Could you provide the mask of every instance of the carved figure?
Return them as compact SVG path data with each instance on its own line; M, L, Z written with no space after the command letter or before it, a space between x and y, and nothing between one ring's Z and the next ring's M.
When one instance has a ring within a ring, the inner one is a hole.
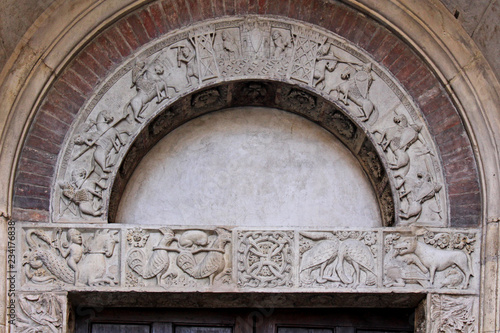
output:
M80 271L81 281L85 284L91 286L102 285L107 284L111 286L115 286L115 277L107 273L107 269L106 258L112 257L114 252L115 246L118 241L115 236L119 231L112 231L108 229L102 229L96 231L94 235L88 240L88 250L80 265L86 268Z
M473 310L474 306L474 298L465 296L453 296L435 294L431 296L430 315L431 320L429 333L455 332L472 333L477 332L476 327L477 325Z
M181 247L191 247L204 246L208 245L208 235L204 232L200 230L189 230L185 232L184 232L179 239L178 242Z
M286 56L287 56L287 51L292 48L292 40L290 35L286 36L283 36L282 32L278 30L274 30L272 33L272 38L274 49L273 53L273 57L277 59L281 59Z
M155 277L157 278L157 284L160 285L161 281L168 269L170 264L169 255L169 251L174 250L168 248L175 239L175 233L169 228L160 228L159 231L164 235L161 239L150 255L149 259L147 258L144 250L140 249L133 249L129 254L127 260L129 267L143 278L148 279Z
M405 219L409 219L413 217L419 217L422 211L422 207L423 203L434 198L436 194L441 190L442 186L435 183L429 174L417 173L417 180L411 190L403 192L400 196L401 199L406 198L408 202L407 208L405 209L401 208L399 216Z
M63 308L61 302L56 295L48 293L42 293L40 294L29 295L21 294L19 297L19 305L24 315L20 315L16 325L16 332L29 333L33 332L54 333L58 333L63 332L64 321Z
M95 125L97 130L93 132L86 132L79 134L74 140L75 145L84 145L88 146L73 159L74 161L91 148L95 148L94 150L91 168L87 176L88 178L96 169L96 164L101 169L98 172L100 179L106 179L109 177L106 175L112 171L111 167L113 167L116 163L116 158L122 146L126 145L123 135L130 136L130 132L119 132L115 127L117 123L113 123L114 117L107 111L101 111L98 116Z
M160 76L164 75L164 66L159 62L158 57L148 64L143 61L137 61L133 70L132 71L132 83L131 88L136 87L136 95L125 105L123 114L128 115L127 109L130 107L133 113L134 118L138 123L142 123L143 119L142 112L144 111L144 107L156 97L158 103L165 99L169 98L168 93L168 88L171 88L178 92L177 87L168 85L166 81Z
M300 265L299 274L305 272L306 276L311 276L312 271L319 268L320 270L318 278L315 280L319 283L324 283L330 280L330 278L324 276L325 268L334 261L337 257L340 243L338 239L330 235L315 234L303 232L302 235L308 238L315 239L323 239L302 255L302 259ZM331 239L324 239L329 238Z
M65 206L60 214L62 216L66 210L70 210L75 216L76 213L89 215L96 217L103 215L102 204L102 195L96 191L83 186L87 178L87 172L83 169L77 169L72 172L72 178L71 182L60 183L59 185L62 191L62 195L61 199ZM77 213L71 210L72 205L77 206Z
M29 247L28 252L24 254L24 264L29 265L33 268L41 268L40 262L57 280L70 284L76 285L85 284L91 286L106 283L114 286L113 278L106 276L106 271L107 267L105 257L112 257L115 245L118 241L114 237L117 231L111 233L109 229L96 231L95 235L89 239L88 247L84 247L84 245L81 241L81 233L75 229L69 229L67 236L70 243L65 249L60 246L60 231L57 229L55 239L51 239L43 230L29 229L26 234L26 240ZM35 236L43 242L37 243L34 238ZM44 282L48 282L51 280L47 278ZM34 283L41 282L35 279ZM82 271L81 267L86 267ZM31 277L27 274L27 278Z
M407 151L412 144L419 140L419 134L422 128L423 127L414 124L410 125L405 115L401 114L396 116L392 119L396 126L391 127L384 131L378 143L384 151L390 150L394 156L395 160L394 162L389 162L389 167L393 170L400 170L397 176L402 179L406 176L409 170L410 158ZM372 133L380 133L379 131L375 131ZM402 186L401 183L398 188Z
M56 248L64 258L66 258L67 265L74 271L74 285L78 284L80 272L77 264L81 261L84 253L83 241L81 233L77 230L72 228L67 231L67 240L70 244L65 246L64 243L61 247L60 241L60 237L58 243L56 243Z
M221 34L222 43L223 51L225 52L229 59L234 59L237 57L238 53L238 47L235 41L235 39L229 31L224 30Z
M313 78L313 86L316 87L321 83L325 81L326 76L326 72L333 72L336 68L339 61L337 57L335 56L331 47L331 43L326 43L322 47L318 49L314 73Z
M173 48L177 48L177 65L180 69L184 63L185 69L185 77L189 87L192 83L191 79L193 76L197 80L199 79L199 75L198 68L196 62L196 55L194 50L190 46L184 45L180 45Z
M217 237L209 248L203 248L193 251L185 250L181 250L177 258L177 266L189 275L196 279L209 278L210 285L213 285L214 280L218 278L221 273L223 273L226 264L225 259L225 245L231 241L231 233L221 228L216 228ZM194 255L200 252L209 252L199 261L197 261Z
M355 239L346 239L340 244L338 252L338 260L336 270L342 282L346 284L353 284L353 288L356 288L360 283L360 277L361 271L364 271L366 275L366 285L374 285L376 281L376 275L374 271L375 267L375 261L370 249L360 241ZM354 275L349 277L345 273L344 262L351 264L354 270Z
M469 283L470 277L473 276L471 262L469 255L460 250L442 250L418 241L416 236L402 238L394 247L403 260L409 264L414 264L425 274L429 273L430 285L434 284L435 275L437 271L443 271L455 265L463 273L465 280L462 289L467 288Z
M372 123L376 121L378 117L378 113L374 105L368 97L370 88L373 81L371 64L357 65L359 64L349 64L341 75L341 79L345 81L330 91L338 91L340 99L345 105L349 105L348 99L349 100L359 107L362 114L359 118L363 121L368 121L373 113Z

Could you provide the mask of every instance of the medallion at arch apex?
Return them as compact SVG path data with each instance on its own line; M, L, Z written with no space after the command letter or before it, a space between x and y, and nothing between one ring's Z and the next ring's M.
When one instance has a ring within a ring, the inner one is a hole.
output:
M389 211L397 224L417 223L445 227L448 223L447 195L438 152L420 111L395 79L365 53L334 34L303 23L266 17L249 16L244 18L224 19L202 23L166 36L144 47L141 52L118 68L96 91L81 110L66 140L65 146L60 156L55 185L52 192L51 216L53 221L63 222L108 221L110 196L116 176L125 156L140 134L167 112L176 117L172 104L183 103L183 97L193 93L190 108L180 109L186 120L207 112L223 108L231 95L223 86L234 81L250 80L257 83L247 87L247 97L265 100L268 93L258 82L279 81L293 86L284 99L292 110L314 120L326 111L318 108L318 99L327 101L336 109L337 119L344 117L357 124L376 148L376 154L384 161L380 167L374 162L377 158L369 150L360 158L367 163L371 179L380 177L379 184L384 183L381 167L385 167L388 178L385 185L393 194L394 212ZM378 189L382 212L388 199L383 189ZM349 128L338 124L340 136L349 137ZM361 153L366 145L361 140L355 150ZM163 119L165 128L173 120Z

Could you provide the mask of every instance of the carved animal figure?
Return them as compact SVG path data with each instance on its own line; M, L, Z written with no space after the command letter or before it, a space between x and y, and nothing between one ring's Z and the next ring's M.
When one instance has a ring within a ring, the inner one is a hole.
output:
M44 231L40 230L31 229L26 232L26 241L29 247L29 251L24 254L24 265L30 265L32 269L37 269L41 267L40 263L42 263L51 274L59 280L69 284L75 284L75 272L67 265L66 261L57 251L52 245L53 241ZM37 243L34 238L35 236L45 243Z
M168 98L168 88L172 88L178 93L178 89L174 86L170 86L161 77L164 73L164 67L158 63L156 58L150 65L142 61L138 62L132 73L132 87L136 86L136 95L125 105L123 113L124 116L128 114L129 107L131 108L134 118L138 123L142 123L144 117L140 114L144 111L144 107L156 97L157 97L157 103L159 103L166 98Z
M231 233L221 228L216 228L217 237L210 248L205 248L194 251L181 250L177 258L177 265L186 273L196 279L209 278L210 285L212 285L215 278L221 273L222 273L225 267L225 245L231 241ZM197 261L194 255L200 252L208 252L201 261Z
M200 230L188 230L182 234L178 241L179 245L182 247L205 246L208 244L208 235L204 232Z
M422 211L422 207L423 203L434 198L435 196L440 190L443 187L434 183L430 175L426 173L418 173L417 176L417 181L412 189L404 193L399 197L403 198L407 197L408 203L408 208L400 210L400 217L405 219L409 219L413 217L419 217Z
M416 237L404 237L394 247L406 263L410 264L414 264L418 267L425 273L429 273L429 279L432 286L434 283L435 275L437 271L442 271L455 265L464 274L465 280L461 288L467 288L471 275L473 277L470 257L464 252L460 250L449 250L437 249L432 246L418 241Z
M373 113L373 118L370 123L372 123L376 121L378 117L378 113L374 105L368 97L369 90L373 79L371 75L371 64L361 66L357 65L348 65L341 75L341 79L346 81L329 91L338 91L340 99L345 105L349 105L348 100L350 100L359 107L362 113L360 117L362 121L368 121ZM362 67L358 70L353 66Z
M167 271L170 263L168 245L169 247L174 239L175 241L175 233L169 228L161 228L160 231L163 235L156 247L155 246L148 260L146 254L142 249L135 249L130 252L127 259L127 263L131 269L145 279L149 279L155 277L157 278L157 283L159 286L163 276Z
M59 185L62 191L62 197L66 198L64 202L66 207L61 215L73 204L78 208L78 213L82 213L88 215L97 217L103 214L102 208L101 195L95 191L83 186L87 178L87 172L83 169L77 169L72 172L72 178L71 182L60 183ZM69 203L65 201L69 199ZM72 213L76 215L76 211Z
M311 249L308 250L303 254L301 263L299 273L305 272L309 277L313 270L319 268L320 270L317 280L318 283L324 283L328 281L325 279L324 274L325 268L334 261L337 256L339 247L339 240L335 238L323 240L314 245Z
M347 239L340 244L338 255L338 260L336 270L342 282L346 284L353 284L354 289L360 284L360 276L362 270L366 273L366 285L371 285L375 284L376 276L374 271L375 261L369 248L359 240L351 239ZM354 277L349 277L345 274L344 261L352 265L354 272Z
M89 250L84 257L80 265L86 269L80 269L80 276L82 283L92 286L107 284L114 286L115 284L113 276L107 274L107 266L105 258L109 258L113 256L115 246L118 241L115 237L118 231L111 231L108 229L102 229L96 231L94 235L89 239L88 244Z
M313 78L313 83L315 79L316 81L312 86L317 87L320 83L325 81L326 76L326 71L333 72L336 68L339 61L337 57L333 54L333 50L331 48L331 43L327 43L320 48L317 52L317 56Z

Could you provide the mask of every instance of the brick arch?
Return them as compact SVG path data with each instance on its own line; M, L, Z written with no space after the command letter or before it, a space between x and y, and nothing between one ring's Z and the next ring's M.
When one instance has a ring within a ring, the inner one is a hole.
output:
M168 32L197 21L231 15L260 14L287 17L315 24L340 35L368 52L378 62L387 68L403 85L421 109L439 149L444 168L449 197L451 226L477 226L480 218L481 206L478 172L471 145L459 115L442 85L429 68L412 49L386 28L370 18L343 4L328 2L324 0L294 1L201 0L173 1L157 1L137 9L116 21L89 42L73 59L48 91L32 123L22 149L16 172L13 214L15 220L48 222L49 218L50 190L53 183L58 155L70 126L84 102L98 84L115 68L143 45Z

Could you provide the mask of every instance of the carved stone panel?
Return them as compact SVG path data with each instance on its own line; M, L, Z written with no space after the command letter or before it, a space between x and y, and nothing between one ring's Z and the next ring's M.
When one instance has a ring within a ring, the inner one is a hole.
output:
M430 302L427 315L428 321L428 332L431 333L451 332L474 333L478 332L478 316L477 312L478 306L477 297L458 296L433 294L429 296Z
M16 300L17 306L15 325L11 325L11 332L24 333L38 332L57 333L63 333L68 331L68 303L66 294L48 293L19 293Z
M399 232L385 234L384 287L416 287L428 289L440 289L461 290L470 289L477 290L479 281L478 260L478 254L477 234L465 231L457 231L421 230L414 234Z
M160 287L169 289L209 287L224 288L233 284L232 275L232 258L231 254L232 238L232 231L222 228L217 228L208 230L196 229L174 229L167 227L156 229L128 229L126 233L128 241L126 246L125 269L126 275L125 287Z
M291 231L240 231L238 234L238 284L240 287L265 288L288 287L294 287L293 276L294 257L293 253L294 245L294 233Z
M115 286L120 284L120 231L115 229L93 228L38 228L34 226L22 229L22 267L20 267L21 277L20 281L21 285L29 289L51 288L55 285L63 289L92 287Z
M293 107L289 109L314 120L319 119L326 100L336 108L339 128L332 129L348 140L355 135L347 119L354 122L377 147L377 152L383 159L382 167L387 169L388 179L394 198L394 221L402 225L416 223L434 226L447 226L447 194L443 182L444 177L437 150L420 112L397 81L363 51L330 32L295 21L250 16L242 18L223 19L194 25L165 36L144 48L142 52L119 67L99 88L80 111L63 148L52 196L51 220L59 222L108 221L109 196L119 167L126 153L144 128L166 109L170 109L167 116L159 117L152 127L153 134L171 125L176 117L185 117L171 108L181 97L194 92L190 109L193 117L222 108L231 95L220 88L229 81L278 81L301 87L288 91L284 97ZM249 98L263 101L268 90L254 84L247 87Z

